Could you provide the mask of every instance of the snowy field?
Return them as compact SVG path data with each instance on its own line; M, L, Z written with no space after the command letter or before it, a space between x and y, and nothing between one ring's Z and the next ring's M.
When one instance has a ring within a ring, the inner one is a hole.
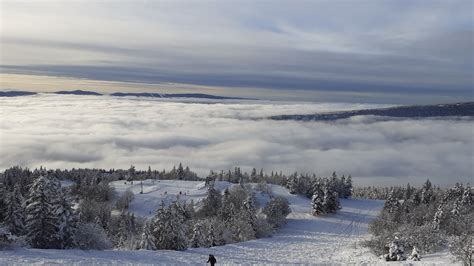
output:
M287 189L280 186L272 185L273 194L284 196L289 200L292 211L288 218L288 223L271 237L211 248L191 248L185 251L151 251L147 250L131 251L114 250L98 251L24 249L12 251L0 251L0 265L104 265L197 264L204 265L209 254L215 254L219 264L334 264L340 265L353 264L377 265L382 264L393 265L398 263L386 263L381 261L360 244L362 240L368 238L367 225L376 216L383 206L383 201L367 200L341 200L343 208L336 214L325 217L315 217L310 214L310 200L301 196L289 194ZM140 183L135 181L133 185L118 181L112 183L118 193L123 193L129 188L135 193L135 197L130 206L130 211L140 216L151 216L149 212L163 200L167 201L174 200L181 190L180 199L197 201L205 196L206 189L203 182L181 181L174 180L153 182L147 179L144 183L144 194L138 194L140 190ZM446 252L423 257L421 262L406 261L402 264L429 265L448 265L452 264L450 256ZM226 182L218 182L216 188L223 189L231 184Z

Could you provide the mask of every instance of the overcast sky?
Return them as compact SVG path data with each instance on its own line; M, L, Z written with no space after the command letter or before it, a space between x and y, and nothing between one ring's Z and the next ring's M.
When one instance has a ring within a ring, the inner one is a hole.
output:
M130 88L148 91L161 91L166 83L166 89L206 91L217 89L219 94L257 96L261 98L292 98L333 101L402 102L440 102L473 100L473 1L379 1L143 1L76 1L1 1L1 55L2 89L21 89L25 86L37 90L68 89L72 80L93 82L98 90L113 90L109 82L116 82ZM32 75L56 77L56 84L47 86Z

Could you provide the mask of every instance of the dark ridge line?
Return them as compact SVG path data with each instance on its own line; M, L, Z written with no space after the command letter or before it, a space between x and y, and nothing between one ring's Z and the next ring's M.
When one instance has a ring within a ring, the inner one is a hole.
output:
M409 118L439 117L456 116L458 117L463 116L474 116L474 102L467 102L463 103L442 104L432 105L422 105L404 106L383 108L354 110L311 114L281 115L271 116L267 119L276 120L314 121L331 121L349 118L355 116L360 116L369 115L390 117Z

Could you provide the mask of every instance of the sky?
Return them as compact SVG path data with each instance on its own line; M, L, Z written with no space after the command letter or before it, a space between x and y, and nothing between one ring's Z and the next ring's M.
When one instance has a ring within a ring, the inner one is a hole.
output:
M263 168L265 172L281 171L287 174L297 171L301 173L315 173L319 176L330 176L334 170L340 175L352 175L357 186L370 185L421 185L428 177L435 185L452 186L457 182L472 183L473 173L473 118L403 119L363 116L328 122L275 121L262 118L274 115L308 113L327 111L372 108L386 106L378 104L317 103L303 103L267 101L237 101L179 102L171 100L129 97L60 95L43 93L32 96L0 98L0 171L15 165L33 168L41 166L54 169L86 168L127 169L132 165L144 170L151 166L154 170L170 169L181 162L204 177L212 170L218 171L232 169L237 166L248 172L254 167Z
M0 81L1 89L48 91L68 89L88 89L104 92L125 91L170 92L200 92L266 99L344 102L397 103L435 103L473 100L473 1L446 1L381 1L377 0L343 1L107 1L74 0L54 1L13 1L1 0L1 68Z

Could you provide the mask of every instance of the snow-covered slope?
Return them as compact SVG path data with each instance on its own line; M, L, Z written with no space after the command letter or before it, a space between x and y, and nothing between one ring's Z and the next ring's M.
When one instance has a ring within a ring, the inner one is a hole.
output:
M185 251L150 251L146 250L130 251L109 250L105 251L55 250L45 250L31 249L11 251L0 251L0 265L9 264L27 264L96 265L100 264L117 265L148 264L205 264L208 254L214 254L219 263L236 264L336 264L384 264L378 258L360 245L361 241L368 237L367 228L368 224L377 214L383 206L383 201L365 200L341 200L343 208L336 214L323 217L315 217L310 214L310 200L301 196L289 194L288 190L279 186L272 185L273 194L284 196L289 200L292 211L288 218L288 223L271 237L211 248L205 248L189 249ZM144 193L140 194L140 182L136 182L132 185L119 181L112 183L118 192L122 193L130 188L135 194L135 199L131 202L130 210L138 215L149 216L162 200L168 201L176 199L176 195L181 191L180 199L193 200L197 201L205 196L204 182L174 181L164 181L154 182L148 179L144 184ZM441 253L435 255L427 256L420 262L405 262L405 264L431 264L446 265L452 263L448 254ZM216 185L218 189L223 189L231 184L219 181Z
M150 217L154 215L154 212L163 201L166 203L177 200L190 202L192 200L196 203L206 196L207 189L206 188L204 182L198 181L166 180L143 180L143 194L140 194L141 189L141 185L140 181L134 181L133 183L124 181L116 181L111 183L118 195L122 194L127 190L131 190L134 194L134 198L129 207L129 211L139 216ZM215 188L221 191L233 184L226 182L215 182Z

